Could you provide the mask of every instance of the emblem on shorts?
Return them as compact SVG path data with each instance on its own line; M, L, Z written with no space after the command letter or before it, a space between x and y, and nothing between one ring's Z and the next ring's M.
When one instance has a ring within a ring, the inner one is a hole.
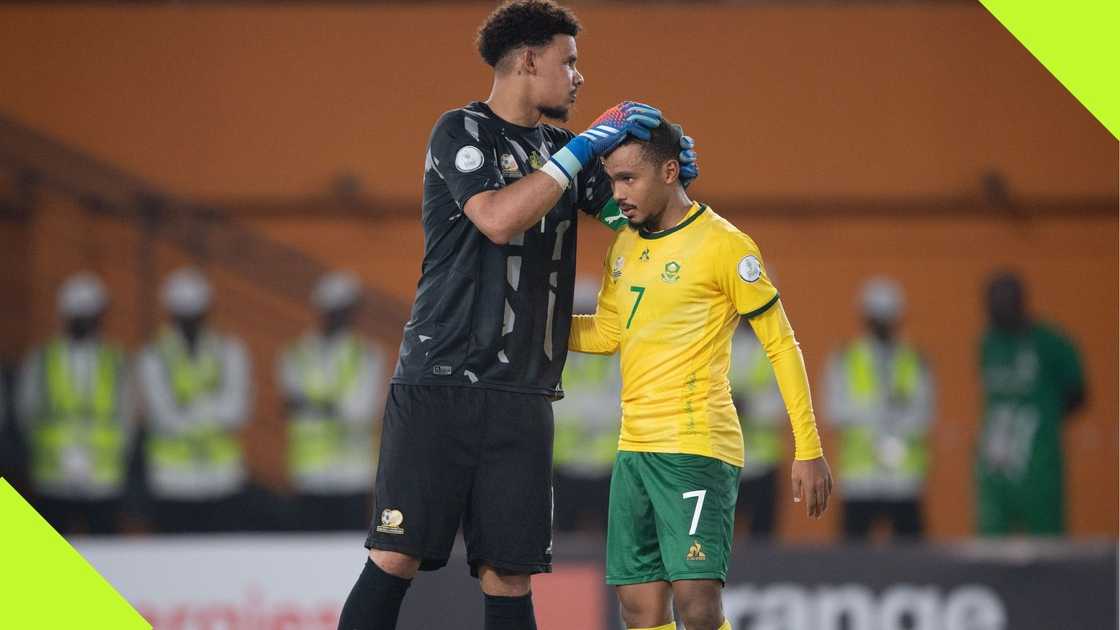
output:
M616 279L621 277L623 267L625 262L623 256L618 256L615 260L612 269L611 273L611 277Z
M402 512L396 509L386 509L382 512L381 519L381 524L376 527L376 531L389 534L402 535L405 533L402 526L404 518Z
M681 266L677 261L669 261L665 266L663 273L661 274L661 278L664 282L671 283L675 283L679 278L679 273Z
M687 553L686 560L693 561L699 561L706 560L706 554L702 551L700 541L694 540Z

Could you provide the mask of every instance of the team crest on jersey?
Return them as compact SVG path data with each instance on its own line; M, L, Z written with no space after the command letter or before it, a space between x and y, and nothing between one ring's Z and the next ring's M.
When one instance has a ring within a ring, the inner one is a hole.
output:
M400 510L394 509L386 509L382 512L381 519L381 524L376 527L376 531L383 533L398 535L403 535L405 532L402 526L404 518L403 514Z
M675 261L669 261L665 266L663 273L661 275L661 279L665 282L670 283L674 283L679 280L679 273L682 265Z
M544 164L544 161L541 155L536 151L532 151L529 156L528 162L532 169L536 170L541 168Z
M746 255L739 262L737 268L738 273L743 280L750 283L757 281L761 277L762 271L762 266L758 258L752 255Z
M619 278L622 274L622 270L625 262L623 256L619 256L615 259L610 276L615 279Z
M641 253L639 260L642 261L649 261L650 259L650 250L646 247Z
M686 560L693 561L699 561L706 560L706 555L702 550L700 542L695 539L693 543L690 547L686 556Z
M521 174L520 169L513 155L507 153L500 156L500 167L503 175L510 176L520 176Z

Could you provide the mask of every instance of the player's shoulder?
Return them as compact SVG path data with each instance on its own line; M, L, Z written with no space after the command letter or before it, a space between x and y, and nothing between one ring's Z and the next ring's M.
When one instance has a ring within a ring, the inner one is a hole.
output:
M733 223L719 214L708 205L705 211L709 215L704 223L708 232L707 236L713 243L733 253L746 249L758 254L759 247L752 238Z
M621 229L616 229L609 249L611 252L618 251L622 251L630 247L634 242L640 238L636 229L628 225L624 225Z
M487 129L496 123L489 112L477 102L473 102L464 106L445 111L437 119L433 127L431 136L433 140L443 135L455 135L464 132L472 136L477 140L481 141L482 130Z

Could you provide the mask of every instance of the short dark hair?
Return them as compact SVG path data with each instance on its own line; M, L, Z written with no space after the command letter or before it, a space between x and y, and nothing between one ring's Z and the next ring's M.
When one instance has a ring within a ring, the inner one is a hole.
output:
M663 118L659 126L651 130L649 140L645 141L629 136L618 145L621 146L634 143L641 145L641 155L644 160L658 167L671 160L679 160L679 155L681 151L681 140L683 133L681 126Z
M541 46L550 43L554 36L560 34L576 37L582 29L574 13L550 0L513 0L498 7L491 13L479 28L476 39L476 43L480 54L488 65L495 68L507 53L522 46Z

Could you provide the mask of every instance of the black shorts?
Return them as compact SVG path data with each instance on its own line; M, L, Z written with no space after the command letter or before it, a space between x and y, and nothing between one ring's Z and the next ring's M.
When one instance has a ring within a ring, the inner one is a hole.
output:
M513 573L531 574L551 571L553 414L550 399L543 395L513 393L479 388L392 384L386 401L379 464L374 495L373 519L365 547L399 552L421 559L421 570L435 570L447 564L457 530L462 525L472 576L482 564Z

